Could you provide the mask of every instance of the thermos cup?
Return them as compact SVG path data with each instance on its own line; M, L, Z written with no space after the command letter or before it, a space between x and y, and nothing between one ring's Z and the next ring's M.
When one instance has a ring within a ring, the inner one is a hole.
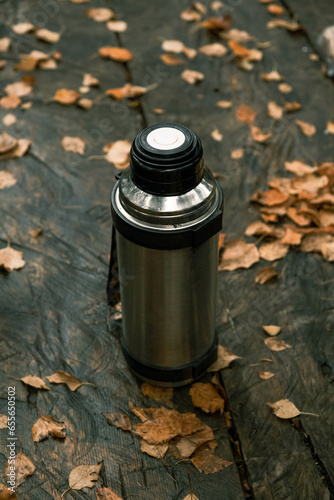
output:
M216 306L218 250L218 234L222 227L223 203L223 191L210 171L204 164L201 141L195 133L183 126L175 123L165 123L148 127L136 136L132 144L130 155L130 165L118 178L111 195L111 206L117 255L122 309L122 349L129 366L141 379L160 386L178 386L187 384L200 377L217 358L217 338L215 324Z

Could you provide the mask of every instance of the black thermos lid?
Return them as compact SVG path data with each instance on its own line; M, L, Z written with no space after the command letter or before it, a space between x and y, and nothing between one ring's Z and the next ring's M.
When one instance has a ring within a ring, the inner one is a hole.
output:
M152 194L169 196L182 194L196 187L201 181L203 174L203 149L199 137L193 132L184 126L174 123L163 123L150 126L137 135L133 141L130 156L130 165L132 178L135 184L143 190Z

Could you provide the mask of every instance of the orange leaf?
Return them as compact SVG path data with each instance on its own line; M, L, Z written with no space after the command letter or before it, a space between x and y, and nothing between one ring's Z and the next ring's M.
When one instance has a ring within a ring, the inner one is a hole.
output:
M226 244L223 253L221 262L218 268L219 271L224 270L230 270L230 271L241 268L249 268L255 263L259 261L259 254L258 250L254 244L247 244L244 239L240 238L232 241Z
M99 49L99 53L102 57L111 59L115 61L124 63L127 62L131 61L133 58L133 54L129 50L125 48L117 47L106 46Z
M255 120L257 113L255 110L248 106L244 104L240 104L237 109L236 112L236 118L240 121L244 122L251 126Z
M81 96L77 91L73 90L63 89L59 89L55 94L53 98L55 101L60 103L64 105L71 105L77 102L78 100Z
M274 278L278 276L278 274L276 270L275 270L273 266L269 266L263 268L258 271L255 277L255 282L260 284L264 284Z
M316 132L316 127L313 125L309 123L299 120L295 120L296 123L300 128L304 135L308 136L309 137L313 136Z

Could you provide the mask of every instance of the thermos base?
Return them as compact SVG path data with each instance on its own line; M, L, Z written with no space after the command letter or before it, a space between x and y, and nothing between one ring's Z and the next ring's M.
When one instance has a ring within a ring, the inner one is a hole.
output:
M122 348L124 356L129 366L136 376L142 380L156 386L165 387L179 387L189 384L203 376L207 370L217 359L217 353L218 337L216 332L214 340L211 346L204 355L193 362L189 364L173 368L169 368L159 367L151 365L143 364L132 356L129 352L122 339Z

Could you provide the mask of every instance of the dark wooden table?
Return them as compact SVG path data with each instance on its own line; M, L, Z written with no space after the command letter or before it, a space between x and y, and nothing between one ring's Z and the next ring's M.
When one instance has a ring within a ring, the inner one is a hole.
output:
M334 22L334 7L325 0L284 0L285 18L299 19L305 30L291 33L283 29L268 30L266 24L271 18L264 5L255 0L227 1L222 12L232 14L232 27L246 30L260 42L270 41L263 58L250 72L240 70L228 55L218 59L200 55L183 66L166 66L160 59L163 39L178 39L194 49L212 41L204 28L197 30L179 17L188 2L173 0L167 2L119 0L78 4L65 0L3 0L0 9L2 37L12 38L12 49L0 57L8 61L1 73L2 89L25 74L14 70L21 52L58 50L63 56L56 71L37 69L29 73L37 79L33 92L22 101L32 101L31 109L0 110L1 118L11 111L18 119L7 131L13 135L33 140L29 152L22 158L3 161L0 167L16 176L17 184L0 192L1 249L8 244L23 252L26 264L21 270L0 274L0 315L1 400L0 413L6 413L7 387L15 383L17 394L17 435L24 453L35 463L36 471L17 490L18 499L37 500L59 499L68 486L68 475L75 466L103 463L97 486L108 486L123 498L141 498L147 500L182 500L192 490L200 500L237 500L245 497L260 500L328 500L334 497L334 326L333 265L318 255L291 250L277 265L279 279L260 287L253 278L265 261L245 270L219 273L219 298L217 320L220 342L242 358L220 373L230 406L231 428L219 430L217 454L234 464L212 475L200 474L189 461L179 463L168 457L162 462L141 452L137 437L108 425L101 413L120 410L129 413L129 401L142 408L158 404L141 394L140 384L129 371L120 350L121 322L113 320L105 298L111 227L109 196L117 169L101 157L103 145L115 140L132 139L144 126L163 121L176 121L192 128L202 138L206 162L219 176L226 198L224 228L229 240L243 236L246 226L257 218L257 209L248 202L255 189L265 189L269 178L287 175L283 162L299 159L308 163L334 161L333 136L324 133L327 120L334 121L333 82L322 74L321 61L312 61L308 55L318 52L317 38L322 29ZM276 68L293 88L288 100L301 102L302 109L278 122L267 116L267 101L285 102L276 82L266 83L259 76ZM90 110L62 105L49 99L61 88L78 89L86 71L99 78L101 85L87 95L96 101ZM47 376L61 369L92 385L84 385L73 393L64 385L50 385L51 391L36 390L12 379L29 375ZM40 412L66 422L67 439L32 442L31 428L38 417L36 406ZM241 102L257 110L257 125L274 133L266 145L249 140L249 126L235 119L235 110ZM117 35L83 14L88 7L112 7L118 18L127 21L129 30ZM50 47L32 35L16 36L10 26L25 21L44 24L49 29L63 33L58 43ZM106 89L123 86L127 82L153 88L136 103L99 98ZM299 409L319 416L302 415L292 420L277 419L265 403L289 398ZM293 347L281 352L269 352L263 341L265 324L284 325L281 337ZM133 52L133 61L126 65L102 59L97 52L102 45L122 45ZM87 142L84 157L62 150L61 143L63 136L80 136ZM174 389L174 407L180 411L194 411L186 388ZM205 80L193 87L179 77L186 67L204 72ZM318 131L312 138L304 137L294 122L295 118L314 124ZM95 488L67 492L64 498L95 499ZM225 416L198 413L213 428L225 426ZM0 471L6 463L6 430L1 430ZM245 155L241 160L230 160L231 150L244 147ZM214 104L221 99L234 101L232 109L222 110ZM269 380L260 379L257 372L268 368L276 374ZM215 126L223 133L223 140L217 143L210 135ZM34 239L28 231L42 227L42 234ZM154 114L154 108L164 108L164 115ZM271 358L273 363L261 363L261 358Z

